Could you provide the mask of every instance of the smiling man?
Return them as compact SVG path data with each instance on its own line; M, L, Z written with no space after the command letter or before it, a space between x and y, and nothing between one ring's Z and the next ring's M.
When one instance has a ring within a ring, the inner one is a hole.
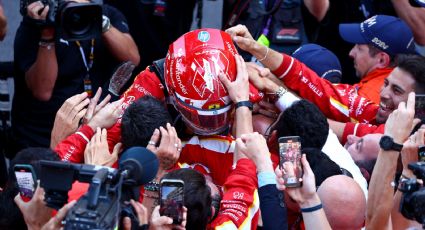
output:
M423 64L425 60L424 58L416 55L407 55L398 57L397 66L385 80L380 92L380 103L376 112L375 125L359 123L342 123L328 120L332 129L336 132L342 143L346 142L349 135L354 135L360 137L373 133L384 133L384 124L389 116L398 106L400 102L406 102L410 92L414 92L417 94L421 94L425 93L425 67ZM376 146L378 146L379 139L376 143Z

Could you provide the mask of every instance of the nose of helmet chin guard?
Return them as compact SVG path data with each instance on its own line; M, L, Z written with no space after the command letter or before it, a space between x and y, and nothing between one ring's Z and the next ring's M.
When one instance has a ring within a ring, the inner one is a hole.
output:
M236 67L235 56L237 52L230 35L222 31L215 29L200 29L186 33L169 46L169 50L165 62L165 81L169 95L171 96L175 107L182 115L183 119L187 125L193 129L195 133L202 135L210 135L222 132L228 128L231 120L232 108L233 106L226 89L219 79L218 75L221 71L233 82L236 77Z

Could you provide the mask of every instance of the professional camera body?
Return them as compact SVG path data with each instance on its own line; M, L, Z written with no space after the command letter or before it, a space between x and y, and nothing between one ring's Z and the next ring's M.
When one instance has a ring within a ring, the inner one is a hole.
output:
M425 162L421 162L409 163L408 167L415 175L418 179L403 179L401 180L398 188L403 194L400 205L400 211L404 217L409 218L407 219L415 220L422 224L425 230L425 188L422 183L420 183L416 180L421 179L423 182L425 178Z
M45 191L45 199L47 206L58 209L68 202L68 192L71 188L73 182L77 180L81 182L90 183L88 192L78 200L76 204L69 210L65 219L64 229L116 229L124 216L129 216L132 220L133 230L138 228L137 216L128 202L130 199L139 200L139 186L148 182L154 178L157 172L159 164L158 160L154 154L148 150L142 147L134 147L127 150L121 155L119 163L119 169L89 165L76 164L64 162L48 161L41 161L41 186Z
M101 36L102 26L102 0L91 0L87 2L77 2L70 0L40 0L45 6L49 6L49 10L45 20L44 21L32 19L39 25L50 25L55 27L59 34L59 36L65 40L71 41L78 40L85 40ZM23 16L27 18L27 9L28 5L39 0L20 0L20 11Z

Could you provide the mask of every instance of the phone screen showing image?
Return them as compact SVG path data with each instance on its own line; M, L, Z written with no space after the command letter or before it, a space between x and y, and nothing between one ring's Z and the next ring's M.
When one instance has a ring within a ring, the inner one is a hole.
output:
M160 197L161 195L160 206L160 214L166 216L173 218L173 224L181 224L183 217L184 195L184 185L183 181L179 180L164 180L161 182Z
M20 193L20 194L24 201L32 200L30 199L34 196L35 189L35 182L31 171L27 171L24 169L18 169L15 173L16 178Z
M417 94L415 97L415 118L418 118L422 120L425 119L425 94Z
M285 182L285 186L290 187L300 187L301 185L303 173L301 162L301 144L299 136L290 136L286 137L280 137L278 141L279 143L279 163L281 170L286 163L286 168L290 167L294 168L293 173L287 172L283 169L283 178Z

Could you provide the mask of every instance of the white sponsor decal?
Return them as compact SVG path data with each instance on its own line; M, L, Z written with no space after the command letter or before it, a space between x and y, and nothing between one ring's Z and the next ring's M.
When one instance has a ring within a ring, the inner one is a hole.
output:
M233 198L236 199L243 199L244 195L244 193L242 192L235 191L233 194Z
M372 42L378 46L379 47L385 50L390 46L386 45L387 44L379 39L380 38L374 37L372 40Z

